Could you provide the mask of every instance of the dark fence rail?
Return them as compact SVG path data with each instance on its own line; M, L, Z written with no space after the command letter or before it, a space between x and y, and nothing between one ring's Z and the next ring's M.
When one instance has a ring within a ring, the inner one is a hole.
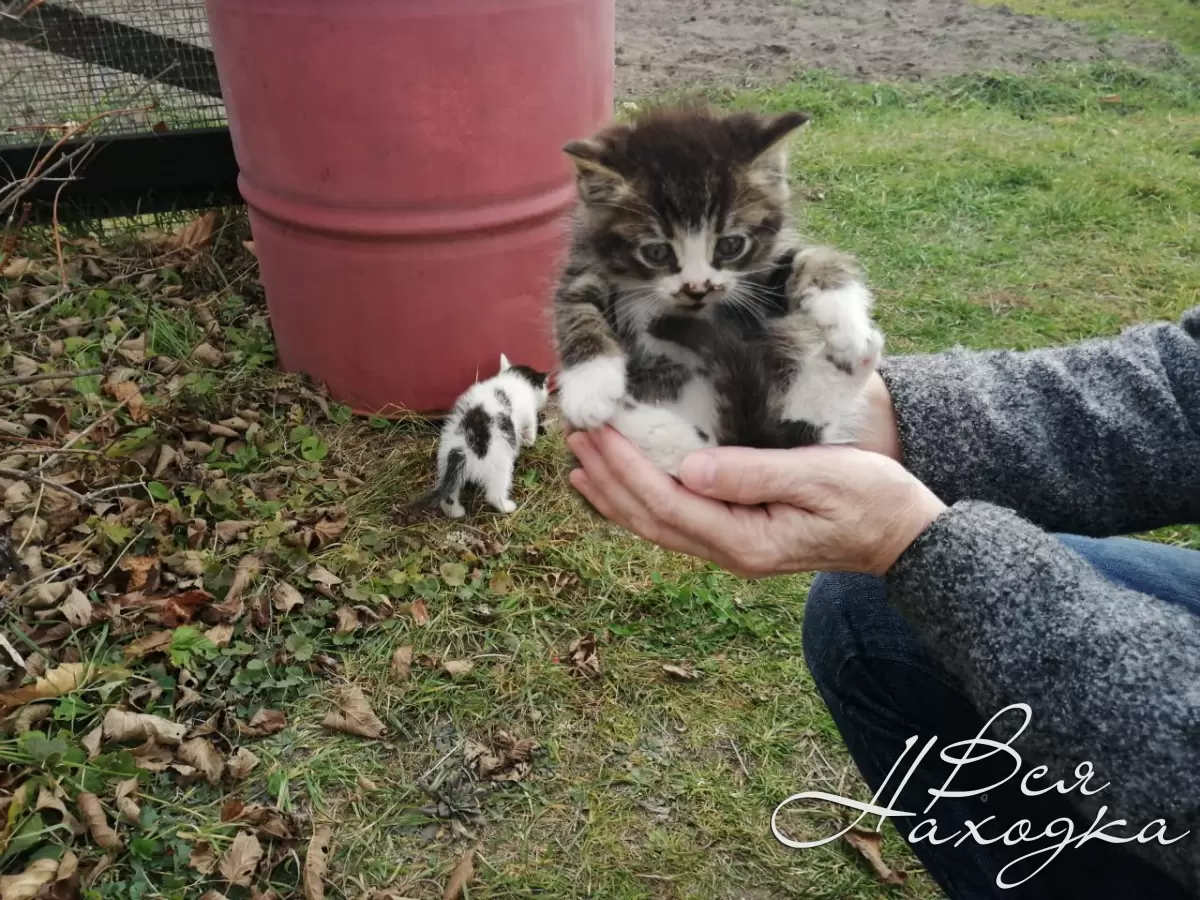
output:
M0 3L0 189L26 177L38 166L45 172L56 160L92 145L51 176L21 188L21 210L16 219L26 223L71 222L241 203L236 184L237 167L225 120L202 0L49 0ZM82 121L91 125L55 149L66 128L77 128ZM123 109L134 110L124 114L100 115Z

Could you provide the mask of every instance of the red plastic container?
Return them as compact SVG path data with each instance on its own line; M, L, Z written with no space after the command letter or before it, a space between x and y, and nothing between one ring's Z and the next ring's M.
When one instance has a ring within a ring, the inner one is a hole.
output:
M573 201L573 174L561 146L599 127L613 112L614 0L212 0L206 1L215 56L281 365L324 381L334 397L361 412L443 412L473 380L494 375L502 351L513 361L548 369L554 365L547 301L566 235L566 214Z

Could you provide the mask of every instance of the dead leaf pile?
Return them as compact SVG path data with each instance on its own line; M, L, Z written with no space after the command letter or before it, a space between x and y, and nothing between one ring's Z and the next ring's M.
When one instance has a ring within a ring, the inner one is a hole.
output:
M530 773L533 757L540 747L535 740L528 738L518 740L501 730L493 738L490 747L472 740L466 741L464 749L464 762L480 780L496 782L515 782L523 780Z

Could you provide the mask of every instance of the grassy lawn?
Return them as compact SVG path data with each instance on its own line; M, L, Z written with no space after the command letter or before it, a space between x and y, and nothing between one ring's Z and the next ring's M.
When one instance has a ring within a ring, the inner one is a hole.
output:
M939 895L893 832L885 832L884 858L910 873L904 887L886 888L845 845L788 851L769 832L771 810L794 791L864 794L801 658L805 577L749 583L634 541L588 516L567 487L560 437L550 434L522 462L517 514L502 519L476 506L463 525L398 518L394 506L426 487L435 432L427 423L353 420L274 368L270 334L235 224L217 232L211 249L183 259L68 244L68 261L94 253L102 270L136 273L102 288L82 263L72 292L9 333L2 350L51 366L104 367L142 335L144 362L126 355L146 413L95 375L50 394L0 393L0 420L32 415L32 438L4 443L0 457L50 444L64 406L74 430L110 416L78 449L96 449L112 481L154 481L131 503L70 519L67 535L10 534L22 558L41 543L45 570L66 565L80 544L87 570L67 569L93 604L120 607L52 645L42 633L64 595L8 609L6 631L22 653L89 666L83 688L46 694L36 736L0 738L9 792L24 782L68 798L91 790L115 822L115 784L140 772L140 815L85 896L107 898L298 895L309 834L324 822L334 824L326 897L438 898L459 858L478 846L469 898L932 898ZM1200 300L1200 73L1189 62L1166 74L1105 65L1050 69L1034 77L968 76L929 86L868 86L816 74L782 90L717 95L721 103L816 113L793 159L809 234L859 254L869 269L892 354L967 347L1036 347L1115 333L1128 323L1176 316ZM206 779L194 746L184 770L138 768L131 742L108 738L90 760L80 741L118 704L194 726L216 716L215 733L193 737L227 760L242 745L260 760L249 776ZM72 849L87 874L104 852L28 789L9 803L0 864L7 874ZM238 560L248 560L239 589L245 607L176 625L157 650L130 657L130 642L171 628L161 607L141 619L129 597L143 559L169 594L190 585L189 546L207 591L226 600ZM489 791L475 792L469 742L503 750L503 732L540 748ZM360 686L383 727L369 739L322 726L342 685ZM252 833L264 852L245 884L188 863L203 843L226 865ZM260 739L237 729L263 707L283 711L287 726ZM47 515L47 489L11 501L9 517ZM600 678L572 665L578 639L595 637ZM250 819L238 803L279 809L283 834ZM835 815L822 813L790 827L811 836L837 829ZM182 459L151 477L164 444ZM1174 529L1165 538L1200 547L1197 530ZM190 354L207 333L217 356ZM695 671L694 681L671 677L664 664ZM412 665L393 665L395 650L408 647ZM204 430L223 420L234 436ZM60 319L82 319L64 336Z

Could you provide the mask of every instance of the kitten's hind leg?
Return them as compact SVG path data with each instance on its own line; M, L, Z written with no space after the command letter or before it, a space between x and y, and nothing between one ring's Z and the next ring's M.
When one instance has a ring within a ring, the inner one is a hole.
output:
M664 472L677 477L682 460L692 452L717 445L711 434L695 426L671 410L663 407L626 401L611 422L612 426L636 445Z
M865 385L875 365L862 365L850 372L829 358L823 347L817 347L802 363L784 398L781 414L782 438L788 446L802 446L820 443L846 443L854 440L854 429L861 409Z
M489 461L487 482L484 487L485 497L488 503L495 509L504 514L509 514L515 511L517 506L510 496L513 478L512 466L515 460L506 460L505 464L499 461Z

